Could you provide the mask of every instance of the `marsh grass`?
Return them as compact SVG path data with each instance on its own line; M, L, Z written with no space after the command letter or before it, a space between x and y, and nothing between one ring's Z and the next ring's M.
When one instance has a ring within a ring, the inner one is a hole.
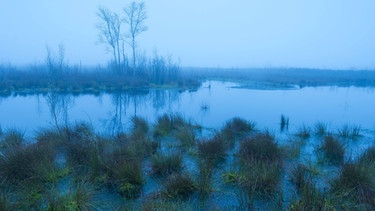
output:
M105 183L110 187L115 187L115 190L121 194L125 198L129 198L131 199L138 198L140 194L145 181L144 176L142 169L141 162L135 159L124 160L126 159L121 159L114 163L107 164L107 174Z
M239 181L242 187L253 189L256 193L262 196L267 197L271 197L277 190L281 177L282 170L281 166L277 163L267 163L260 161L254 161L246 166L240 171L242 175Z
M247 121L243 119L238 117L235 117L230 120L226 122L224 126L219 133L225 141L227 143L232 146L236 140L236 139L240 138L244 136L248 133L254 130L256 125L255 122L249 121Z
M321 148L327 160L330 164L337 165L343 164L344 160L344 156L345 152L344 146L339 142L340 141L336 139L331 135L329 135L324 138L323 144Z
M226 150L227 149L225 144L224 141L216 136L214 136L214 137L208 140L201 140L197 143L198 155L201 159L202 159L208 164L212 166L214 166L224 161L227 155Z
M231 184L235 187L234 189L238 200L240 204L241 209L254 209L254 200L257 198L269 200L277 194L282 172L282 151L275 141L274 137L265 132L248 137L241 141L237 155L239 159L237 171L231 172L230 177Z
M8 149L13 149L17 147L20 147L23 143L24 145L24 132L19 131L21 130L14 129L10 129L6 131L4 132L6 133L2 134L2 139L0 142L0 150L6 151Z
M16 210L16 206L15 205L12 201L11 197L11 193L3 188L0 191L0 210L5 210L3 211L10 210Z
M154 126L154 137L161 137L166 136L174 130L178 130L178 129L187 125L189 125L185 119L179 114L165 114L163 115L158 117L157 120L156 124Z
M181 153L179 152L169 152L165 153L159 152L157 153L151 157L151 164L152 174L159 176L165 176L169 175L173 173L178 173L182 171L183 169L183 158Z
M304 124L303 126L299 128L296 134L296 136L302 139L306 139L310 138L311 134L311 128Z
M100 201L98 198L98 192L95 190L93 185L86 181L81 181L76 183L68 189L67 193L61 194L56 190L51 190L47 196L47 206L46 210L97 210L100 206Z
M274 137L267 133L259 133L252 137L247 137L241 142L238 154L244 163L245 162L258 161L270 163L281 163L282 159L282 152L278 145L275 141Z
M306 145L306 140L298 138L299 137L290 137L286 145L284 145L281 147L282 153L285 158L294 159L296 159L300 157L302 148Z
M321 192L315 187L314 183L306 183L302 188L300 198L292 202L291 204L288 208L288 210L294 211L307 210L337 210L336 206L334 205L335 201L332 201L326 193Z
M374 181L375 175L374 169L368 167L357 163L348 163L343 166L341 173L337 178L333 180L331 185L333 193L342 197L343 202L344 201L348 200L353 202L358 205L365 204L370 207L375 208L375 179Z
M215 170L213 164L203 160L199 161L198 162L198 173L195 178L196 190L198 194L198 200L203 201L209 197L210 195L214 190L215 186L215 182L213 178L213 174Z
M138 136L133 136L129 137L129 140L124 147L129 154L133 154L133 158L134 157L141 159L151 156L154 152L155 153L159 146L159 142L153 140L148 136L144 135L140 135Z
M147 134L149 130L149 127L147 121L143 118L135 116L133 116L132 118L131 116L132 129L132 133L135 134Z
M351 126L351 125L346 124L339 128L338 131L338 135L343 138L347 138L355 140L356 139L362 136L361 130L362 132L362 130L360 126L354 126L356 125Z
M140 205L139 210L148 211L153 211L157 210L166 211L186 211L197 210L193 203L189 200L187 200L183 198L172 198L172 199L163 197L165 198L149 199L147 199Z
M358 161L361 165L366 166L375 170L375 146L372 146L367 149L359 159L359 161Z
M316 136L323 137L327 135L328 131L328 125L326 123L322 122L319 122L315 124L314 128L314 132Z
M45 179L39 172L40 168L39 167L54 160L55 156L54 151L47 147L35 145L27 145L27 146L16 148L8 151L4 156L0 156L0 178L2 178L2 181L9 184L16 184L27 180L27 181L31 182L36 180L41 177Z
M308 166L300 163L294 168L293 168L290 174L290 180L295 186L300 193L302 192L306 185L310 185L307 183L312 183L313 176Z
M181 198L185 198L193 194L196 189L196 187L194 181L191 176L187 173L174 173L170 175L169 175L163 184L163 185L165 192L164 194L169 198L177 198L175 197Z
M174 135L175 138L180 141L182 147L186 148L190 148L195 146L196 144L196 140L195 131L192 125L187 125L186 126L180 127L176 132Z
M243 210L262 209L315 210L354 209L373 210L375 194L375 148L370 146L359 158L344 164L344 145L339 144L342 137L338 134L332 135L326 132L326 126L316 126L314 139L305 139L312 131L306 126L301 127L299 135L292 134L281 149L278 144L280 140L268 132L254 131L254 125L240 118L228 120L223 128L208 138L203 137L196 141L196 127L185 120L179 115L169 114L160 117L168 119L169 129L166 137L152 137L154 129L149 126L145 119L138 117L131 117L131 131L106 136L97 134L89 123L78 123L55 129L40 129L31 143L25 141L22 132L15 130L7 130L0 138L0 210L109 210L109 205L103 205L101 200L113 197L122 198L126 201L117 209L168 210L177 210L236 209ZM321 147L314 145L314 150L320 152L328 162L338 166L329 166L319 161L303 161L301 157L301 148L324 137ZM360 136L360 129L350 129L348 135ZM227 195L232 201L228 204L219 200ZM328 167L328 173L339 171L334 179L323 169ZM295 191L284 198L285 188ZM290 169L295 163L297 168Z

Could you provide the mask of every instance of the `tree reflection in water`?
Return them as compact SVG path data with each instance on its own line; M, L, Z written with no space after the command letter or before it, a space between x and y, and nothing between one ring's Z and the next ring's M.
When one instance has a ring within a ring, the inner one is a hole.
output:
M53 122L52 124L61 132L61 126L68 126L69 122L69 118L68 113L69 109L74 106L74 99L71 94L64 93L60 93L50 90L45 97L46 103L50 111L51 117L51 118Z
M152 111L153 110L152 114L156 116L164 109L168 109L170 112L173 104L179 101L180 97L178 96L181 94L178 90L156 89L152 89L150 90L132 90L111 94L111 100L113 107L112 111L110 111L108 119L104 121L107 130L113 135L117 134L126 130L125 123L130 117L138 115L140 109L144 109L148 111Z

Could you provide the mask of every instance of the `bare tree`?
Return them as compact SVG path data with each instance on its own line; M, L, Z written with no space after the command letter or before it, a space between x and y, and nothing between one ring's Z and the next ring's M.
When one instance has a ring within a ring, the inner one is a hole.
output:
M62 74L65 67L65 48L63 44L61 42L58 46L58 56L47 44L46 49L47 54L46 57L46 63L50 76L55 79L58 79L61 75Z
M99 42L108 45L112 50L114 62L118 72L120 69L120 61L121 63L120 56L121 56L120 51L121 31L120 33L121 26L121 22L119 16L115 13L104 7L99 7L98 10L97 15L101 20L101 21L97 26L100 32L99 37Z
M138 35L147 30L147 28L145 25L145 20L147 19L147 15L146 8L144 2L139 2L139 3L132 1L134 2L130 3L127 7L124 8L125 17L123 21L129 25L129 35L131 39L129 43L132 49L133 63L133 68L135 68L136 64L136 49L137 45L136 40L135 40ZM135 73L135 69L133 73L134 75Z

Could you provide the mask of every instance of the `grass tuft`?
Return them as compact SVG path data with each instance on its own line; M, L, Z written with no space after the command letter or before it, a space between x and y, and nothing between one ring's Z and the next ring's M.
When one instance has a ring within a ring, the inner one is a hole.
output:
M362 136L361 134L361 130L362 130L360 126L351 126L347 124L346 124L342 126L338 131L339 136L343 138L356 139Z
M163 184L163 186L165 189L165 195L170 198L177 198L175 197L185 198L193 194L196 189L196 187L193 180L189 174L185 173L174 173L169 176Z
M333 164L335 165L339 165L343 163L344 161L344 156L345 150L343 145L336 139L331 135L329 135L325 137L321 150L322 149L328 162Z
M16 129L8 129L3 135L2 141L0 143L0 150L4 150L13 149L17 147L20 147L24 142L24 132L22 132Z
M299 128L296 134L296 136L302 139L306 139L310 138L311 134L311 128L307 127L309 126L304 125L303 126Z
M192 147L196 145L196 139L194 129L192 126L188 125L181 127L180 127L176 132L174 135L175 138L180 141L181 145L188 148Z
M343 198L343 201L349 200L358 203L363 204L361 203L367 204L373 208L375 207L375 182L374 177L375 179L375 174L374 169L368 167L357 163L348 163L343 166L341 173L337 178L333 180L332 185L332 191Z
M226 146L223 140L219 138L215 135L214 137L208 140L203 140L199 141L197 145L199 157L203 159L207 164L213 165L217 164L225 159L226 155Z
M249 137L242 141L240 145L240 148L238 153L240 158L245 162L258 161L271 163L274 162L281 162L282 158L282 153L280 149L274 139L274 137L269 134L265 133L260 133L253 137Z
M319 122L315 124L314 131L315 135L316 135L320 137L325 137L323 136L327 135L328 131L328 126L327 124L322 122Z
M178 152L174 152L163 154L159 152L157 153L151 157L151 166L153 174L156 175L160 176L164 176L177 172L181 172L183 168L183 161L182 154Z
M147 134L149 130L149 127L147 121L143 118L135 116L133 116L132 118L131 116L132 128L132 133L135 134Z

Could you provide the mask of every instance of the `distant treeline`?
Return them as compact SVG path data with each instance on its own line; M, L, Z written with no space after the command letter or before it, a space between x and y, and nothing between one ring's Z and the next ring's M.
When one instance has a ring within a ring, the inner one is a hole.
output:
M137 70L137 74L133 76L132 72L119 74L113 71L110 66L105 68L100 66L88 68L84 68L76 66L63 66L60 72L51 66L40 65L20 68L9 65L0 65L0 95L4 96L8 96L12 94L26 94L45 93L52 91L77 94L86 93L115 92L130 89L146 89L155 87L192 88L197 88L203 80L222 80L239 82L253 88L281 88L313 86L347 86L370 87L375 86L375 71L365 70L330 70L314 69L292 68L275 68L231 69L209 68L180 68L176 65L167 62L166 58L160 57L154 57L150 62L145 64L142 68Z
M357 86L362 87L371 86L375 86L375 70L341 70L319 69L297 68L244 68L240 69L232 68L188 68L192 76L201 78L207 80L227 80L231 81L244 82L248 84L252 84L255 86L264 85L278 87L282 87L297 86L301 87L310 86Z
M62 71L53 71L44 65L34 66L19 68L11 66L0 65L0 95L4 96L8 96L12 94L29 94L46 93L50 91L78 94L83 93L89 93L112 92L121 91L129 89L137 89L159 87L165 87L186 88L197 87L201 84L197 81L181 75L178 66L166 63L163 58L159 58L158 63L153 63L137 71L136 75L124 73L120 74L113 71L109 67L105 68L99 66L97 67L87 68L63 66Z

